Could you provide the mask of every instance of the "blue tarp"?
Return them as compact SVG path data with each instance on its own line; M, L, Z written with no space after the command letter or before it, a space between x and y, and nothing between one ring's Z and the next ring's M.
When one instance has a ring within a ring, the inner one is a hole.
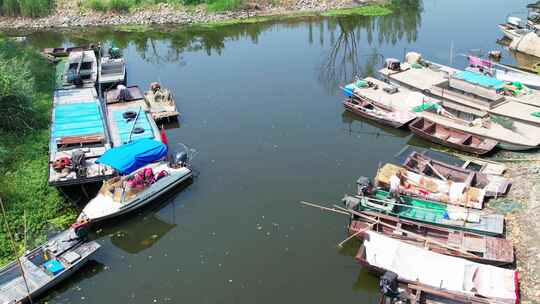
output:
M131 108L113 111L113 118L115 122L120 139L122 143L127 143L135 120L133 119L128 121L122 117L124 112L131 111L138 113L140 108L135 107ZM131 135L131 141L146 138L154 138L154 134L150 124L144 110L141 110L135 126L141 128L145 131L137 134L133 132Z
M104 134L103 120L98 103L76 103L72 104L59 104L54 107L54 122L52 126L52 134L53 138L58 138L66 136L80 136L94 134Z
M483 75L478 73L467 71L460 71L455 73L454 77L460 79L467 81L467 82L480 85L484 87L496 89L500 89L505 85L504 81L499 80L495 78Z
M55 275L65 269L64 267L59 261L55 260L48 260L50 261L46 261L43 265L49 272Z
M128 174L148 164L156 161L164 157L167 153L167 146L160 142L152 139L142 139L111 149L106 152L95 162L111 166L121 174Z

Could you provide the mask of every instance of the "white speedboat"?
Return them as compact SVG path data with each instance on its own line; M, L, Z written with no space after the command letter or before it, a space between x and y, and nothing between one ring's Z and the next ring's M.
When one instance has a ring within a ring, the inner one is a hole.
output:
M183 153L173 161L169 162L165 160L167 149L165 145L153 139L142 139L135 142L111 149L97 161L111 166L122 175L109 180L104 183L97 196L88 203L78 217L78 222L87 222L92 223L118 216L142 207L179 185L183 182L192 177L192 171L186 166L189 158L187 153Z

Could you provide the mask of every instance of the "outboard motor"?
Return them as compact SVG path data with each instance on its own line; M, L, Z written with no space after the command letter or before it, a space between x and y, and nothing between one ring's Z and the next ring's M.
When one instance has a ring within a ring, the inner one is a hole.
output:
M181 151L172 155L171 164L172 167L178 168L187 166L189 159L188 155L186 151Z
M360 203L360 198L347 195L345 195L342 200L342 202L346 207L348 209L355 210L356 208Z
M367 196L371 194L373 189L373 186L370 179L362 176L363 177L358 178L357 183L357 194L361 196Z
M381 293L388 297L392 298L396 298L399 296L398 283L398 276L395 272L387 271L381 276L379 284L380 289Z

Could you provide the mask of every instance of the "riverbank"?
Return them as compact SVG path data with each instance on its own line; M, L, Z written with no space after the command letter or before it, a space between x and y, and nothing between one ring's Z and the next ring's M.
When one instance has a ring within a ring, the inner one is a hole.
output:
M127 25L149 25L170 24L185 25L202 23L207 24L237 22L235 23L249 22L254 20L282 16L333 15L382 15L391 13L390 2L383 0L295 0L293 1L281 1L276 5L252 5L241 10L222 12L210 12L203 6L181 6L162 3L151 6L138 8L129 13L101 12L86 10L71 6L60 6L55 12L48 16L40 18L14 17L0 17L0 29L45 29Z
M496 210L506 214L507 238L514 242L517 268L520 276L520 288L522 299L521 304L531 304L540 303L540 188L540 153L502 153L502 158L513 160L505 163L508 168L507 174L512 180L513 185L507 197L496 200L489 203ZM516 160L523 159L523 161Z
M22 254L25 249L32 249L47 239L47 234L68 226L76 216L76 210L60 194L57 189L47 185L48 167L48 145L49 135L48 124L50 117L52 93L54 88L54 67L46 62L37 52L0 37L0 68L4 71L6 66L24 62L28 62L28 68L25 81L32 84L30 90L34 92L30 101L31 112L36 116L30 118L31 114L25 113L28 125L19 125L16 129L8 128L4 125L0 129L0 195L5 207L7 216L2 216L2 227L0 235L0 266L15 258L13 248L6 232L6 223L8 224L15 240L17 253ZM12 116L17 116L7 103L14 102L13 96L2 90L0 97L0 107ZM4 78L2 83L11 84L7 78L14 76L0 74Z

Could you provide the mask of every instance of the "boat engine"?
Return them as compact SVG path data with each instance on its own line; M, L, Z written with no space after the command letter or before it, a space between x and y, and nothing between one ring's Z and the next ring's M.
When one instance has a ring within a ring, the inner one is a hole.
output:
M370 179L362 176L363 177L358 178L357 183L357 194L362 196L366 196L372 194L373 186Z
M188 153L185 151L178 151L171 156L170 165L171 167L176 168L186 167L188 165L189 159Z
M379 284L380 289L381 293L388 297L392 298L396 298L399 296L398 283L398 276L395 272L387 271L381 276Z
M342 203L347 207L345 208L354 210L356 207L356 206L360 204L360 198L355 197L347 195L345 195L342 200Z
M73 169L76 172L77 176L85 177L87 173L87 169L85 165L86 162L85 157L85 152L81 150L75 150L72 154L71 158Z
M390 70L395 71L400 71L401 69L401 64L399 60L394 58L387 58L385 62L385 67Z

